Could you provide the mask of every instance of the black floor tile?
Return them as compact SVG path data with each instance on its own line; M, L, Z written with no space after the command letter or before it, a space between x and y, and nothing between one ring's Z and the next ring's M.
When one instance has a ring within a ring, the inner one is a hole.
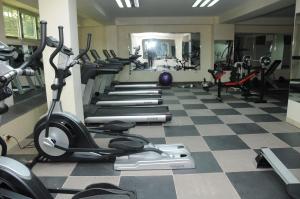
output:
M261 108L262 110L268 113L285 113L288 111L280 107L267 107L265 108Z
M228 125L235 133L240 134L255 134L264 133L268 133L267 131L258 125L254 123L244 123L242 124L228 124Z
M62 188L67 178L68 177L39 177L39 178L42 182L47 188Z
M122 176L120 180L120 187L124 188L124 189L136 191L138 199L176 199L176 192L174 183L173 178L172 176Z
M227 104L234 108L252 108L253 106L247 103L229 103Z
M173 116L178 116L176 117L183 116L188 116L186 112L187 111L181 110L172 110L170 111Z
M277 118L271 115L267 114L256 114L254 115L245 115L249 118L255 122L275 122L282 121Z
M180 104L179 100L164 100L164 104Z
M240 115L242 114L234 109L212 109L213 112L217 115Z
M78 163L72 172L71 176L119 176L120 174L120 172L114 170L113 163Z
M207 107L203 104L183 104L184 109L188 110L193 109L207 109Z
M193 99L197 99L197 97L193 96L178 96L178 99L185 100Z
M275 148L277 149L272 149L272 150L274 153L282 162L288 169L300 169L300 153L299 153L295 150L292 148Z
M148 141L154 144L166 144L166 142L165 138L147 138L147 140L150 140Z
M219 100L215 99L201 99L201 100L204 104L207 103L221 103Z
M287 107L287 104L289 103L285 102L272 102L272 104L276 104L274 105L282 107Z
M281 179L277 176L275 172L271 171L259 171L257 172L242 172L226 173L229 179L235 188L242 199L290 199L286 192L285 186Z
M197 125L203 124L201 125L210 124L223 124L223 120L222 122L217 116L192 116L191 118L194 123L195 124L199 124Z
M173 88L172 91L175 92L189 92L190 90L189 89L181 88Z
M174 93L172 92L167 91L163 91L163 96L174 96Z
M194 95L198 95L200 96L207 95L211 95L209 93L205 92L193 92Z
M239 98L237 98L231 95L222 95L222 99L227 102L230 101L235 101Z
M203 137L210 149L214 151L219 150L234 150L249 149L249 148L238 136L234 135L226 135L224 136L205 136Z
M200 135L198 131L195 126L191 125L186 125L184 126L164 126L164 129L166 137L172 137L189 136L200 136Z
M44 184L46 188L55 189L60 189L62 188L64 184L67 179L67 177L39 177L39 180ZM51 194L53 198L55 198L57 194Z
M293 147L300 147L300 133L275 133L277 134L273 134L288 144Z
M193 152L192 155L194 159L196 167L195 169L174 170L173 171L174 174L186 174L205 173L213 173L222 172L222 170L218 163L211 152Z

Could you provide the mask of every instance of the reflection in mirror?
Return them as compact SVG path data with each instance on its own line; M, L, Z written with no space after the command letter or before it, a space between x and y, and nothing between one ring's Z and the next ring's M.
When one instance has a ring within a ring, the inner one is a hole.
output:
M215 64L222 67L224 69L230 68L230 67L233 63L233 41L231 40L216 40L214 43L214 56Z
M186 70L200 70L200 33L164 33L146 32L144 33L132 33L131 38L132 54L140 55L138 62L135 62L132 67L132 70L149 70L158 71L173 70L177 71Z
M300 102L300 41L299 43L300 35L300 14L297 14L295 18L294 33L293 43L292 62L291 73L290 92L290 97L289 99L299 102Z
M235 35L235 54L234 61L241 61L244 56L250 56L252 59L257 60L263 56L267 56L274 60L281 60L282 64L277 69L289 69L291 64L290 62L291 52L291 48L292 34L268 34L264 33L260 34L239 34L241 33Z
M42 54L34 60L33 61L29 67L35 71L35 75L33 76L19 76L15 78L12 82L13 94L15 104L16 103L32 96L38 95L40 93L44 92L44 87L45 89L44 82L42 56ZM9 61L10 66L14 68L18 68L21 65L26 61L28 60L32 53L36 50L37 46L19 45L12 45L15 49L17 55L15 58L11 58Z

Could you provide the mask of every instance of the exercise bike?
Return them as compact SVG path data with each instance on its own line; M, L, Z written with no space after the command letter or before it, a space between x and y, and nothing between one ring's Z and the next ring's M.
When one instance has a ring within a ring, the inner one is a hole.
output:
M7 146L3 139L0 139L0 145L2 149L0 160L0 199L53 199L50 193L68 194L75 195L71 198L76 199L98 198L98 199L110 197L110 198L117 197L119 198L136 199L136 196L134 192L124 190L112 184L102 183L89 185L85 190L67 189L47 189L43 184L26 166L15 160L4 156L7 151ZM33 70L29 69L22 69L30 65L31 61L25 63L19 68L13 68L4 62L13 56L14 52L14 48L11 48L5 45L0 45L0 64L1 68L0 77L0 123L1 121L1 115L8 111L8 107L4 102L4 100L12 95L12 91L8 85L18 76L32 76L35 74ZM41 42L40 46L31 57L32 61L37 56L42 53L46 45L45 39L46 35L46 22L41 22ZM2 71L6 68L6 72Z
M39 120L34 129L34 143L40 155L36 158L34 162L44 161L81 162L90 162L115 161L114 166L114 170L136 170L159 169L188 169L195 168L195 164L190 152L182 144L164 145L154 145L145 138L137 135L130 135L123 132L135 126L134 124L118 122L111 122L101 127L92 127L88 128L74 115L63 111L60 100L61 94L66 83L65 79L71 75L70 68L78 64L80 59L86 52L89 48L91 41L91 35L88 36L87 49L72 60L69 59L73 54L72 50L64 46L63 33L63 28L59 26L59 42L51 37L47 37L47 45L56 48L50 57L50 62L55 72L55 80L51 87L53 91L53 98L52 103L47 114ZM108 148L103 148L97 145L90 133L103 134L118 137L110 141ZM58 63L58 67L52 60L59 54Z

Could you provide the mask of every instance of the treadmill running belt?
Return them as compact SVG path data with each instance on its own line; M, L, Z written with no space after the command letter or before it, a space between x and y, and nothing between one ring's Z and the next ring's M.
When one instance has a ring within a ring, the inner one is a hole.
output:
M159 99L162 97L159 95L134 95L136 96L130 95L105 95L101 96L95 98L102 101L114 101L121 100L119 101L124 100L132 100L149 99Z
M133 107L135 106L131 107L128 106L111 108L112 107L102 107L100 108L94 105L89 105L85 107L85 117L102 116L135 116L154 115L162 115L164 114L169 115L171 114L167 106L161 106Z

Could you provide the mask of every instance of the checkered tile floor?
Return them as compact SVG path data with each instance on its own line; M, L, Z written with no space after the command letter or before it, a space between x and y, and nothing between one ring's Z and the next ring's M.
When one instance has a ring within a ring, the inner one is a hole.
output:
M82 188L89 184L97 182L108 182L116 184L128 189L137 191L139 199L222 199L288 199L284 186L279 177L271 170L256 169L255 159L257 150L262 147L270 147L274 152L293 173L300 178L300 129L285 122L286 108L285 103L269 98L267 104L257 104L242 100L240 95L225 95L223 104L215 100L215 92L207 93L197 89L186 89L174 88L164 91L164 101L169 107L174 116L172 121L163 125L139 126L129 131L148 137L153 143L183 143L191 150L196 163L196 168L191 170L157 171L130 171L118 172L114 171L111 163L91 164L81 163L37 164L33 169L34 173L41 177L44 183L52 187ZM30 158L35 150L30 149L20 152L16 149L10 152L18 155L14 157ZM103 138L96 138L98 144L107 144L109 139ZM68 198L65 196L58 196L55 198ZM23 142L30 142L29 138Z

